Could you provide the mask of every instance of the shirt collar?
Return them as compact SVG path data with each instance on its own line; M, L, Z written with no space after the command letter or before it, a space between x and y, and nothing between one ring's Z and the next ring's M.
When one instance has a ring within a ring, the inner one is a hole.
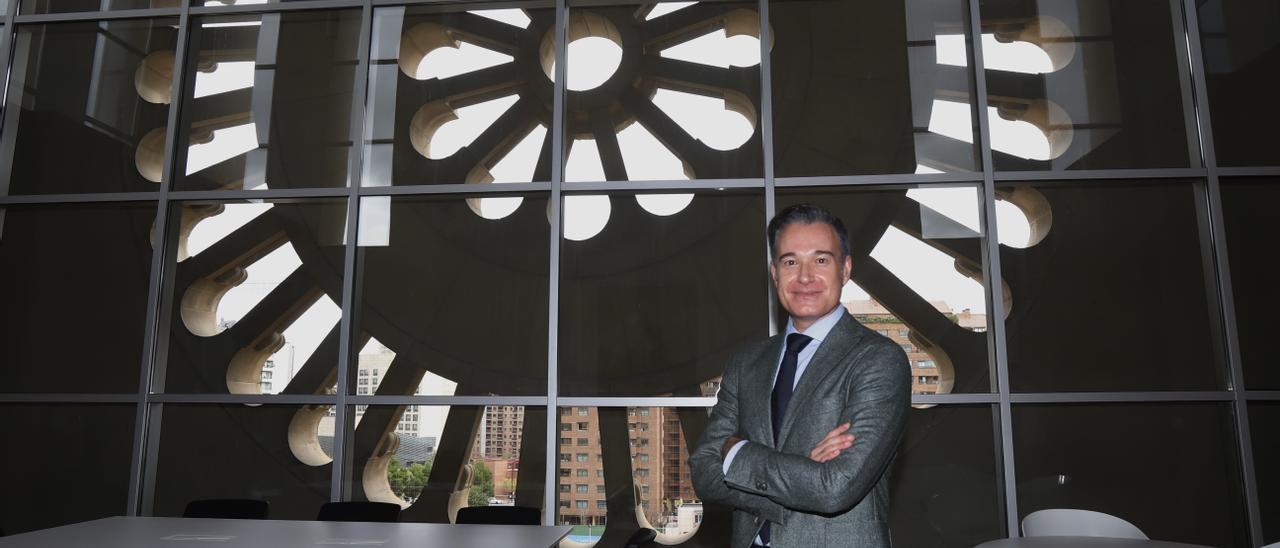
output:
M845 313L845 309L843 304L838 304L833 311L814 322L804 333L807 336L811 337L820 345L826 337ZM789 317L786 328L785 335L799 332L794 325L794 320Z

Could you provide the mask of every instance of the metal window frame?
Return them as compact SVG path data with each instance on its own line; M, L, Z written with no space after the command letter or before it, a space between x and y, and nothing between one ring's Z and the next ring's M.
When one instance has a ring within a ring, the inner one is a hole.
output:
M174 172L182 166L183 149L177 146L182 127L191 18L197 16L274 13L304 10L361 9L358 79L351 116L352 143L360 144L368 90L368 59L374 11L383 6L439 6L443 9L551 6L551 2L516 0L477 3L464 0L312 0L243 6L194 6L187 0L179 7L49 14L19 14L19 0L10 0L0 32L0 59L13 69L13 41L19 25L82 21L177 17L179 24L172 103L168 114L163 185L155 192L0 195L0 208L90 203L148 202L156 205L156 233L164 235L152 252L143 358L137 392L128 394L0 393L0 404L133 404L136 410L129 483L128 514L150 515L163 404L318 404L338 406L330 500L351 498L349 433L354 424L348 410L355 405L503 405L546 406L547 411L544 521L554 524L558 509L558 407L710 407L715 397L576 397L559 395L558 349L560 254L564 196L590 192L624 192L764 190L765 222L774 215L778 188L827 188L902 185L936 188L960 185L982 185L981 221L985 229L982 257L989 319L989 365L994 385L991 393L915 395L913 405L993 405L993 428L998 448L1006 534L1019 535L1012 406L1030 404L1218 402L1232 405L1250 537L1254 545L1262 542L1262 528L1248 414L1248 403L1280 401L1280 390L1247 390L1244 384L1221 200L1222 177L1280 177L1280 166L1217 166L1198 17L1194 1L1172 0L1175 13L1180 9L1184 34L1174 40L1188 51L1176 54L1189 70L1191 96L1185 115L1196 127L1187 127L1190 148L1199 139L1201 167L1064 171L995 171L993 164L981 32L981 0L962 0L968 12L967 29L981 171L934 174L895 174L776 178L769 38L770 0L756 0L760 21L760 122L764 164L761 178L690 180L564 182L567 143L565 125L568 0L554 0L557 63L551 129L553 157L551 181L496 185L455 184L361 187L363 147L353 146L349 182L345 188L179 191L171 189ZM1170 179L1206 181L1208 226L1202 236L1215 261L1214 276L1226 350L1229 390L1169 392L1011 393L1002 301L990 280L1001 280L1000 246L995 218L995 184L1010 181L1121 181ZM452 196L533 193L549 195L550 209L548 342L546 395L533 396L352 396L348 374L355 356L352 328L357 286L357 246L360 199L377 196ZM328 198L347 199L347 244L344 252L337 395L300 395L173 394L153 389L163 378L170 314L164 305L172 292L173 249L167 245L171 205L187 201L298 200ZM768 288L768 333L777 333L777 301Z

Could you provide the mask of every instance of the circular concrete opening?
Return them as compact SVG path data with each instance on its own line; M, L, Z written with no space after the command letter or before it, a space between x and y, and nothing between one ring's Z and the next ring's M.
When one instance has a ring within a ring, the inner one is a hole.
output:
M599 87L612 77L620 65L623 53L620 34L614 24L605 17L589 12L577 12L570 15L567 31L568 45L567 52L567 76L566 87L572 91L585 91ZM541 56L544 72L550 80L555 81L554 35L550 31L542 41Z

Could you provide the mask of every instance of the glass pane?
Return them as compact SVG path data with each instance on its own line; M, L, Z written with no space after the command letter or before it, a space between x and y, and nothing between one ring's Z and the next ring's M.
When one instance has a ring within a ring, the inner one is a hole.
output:
M928 409L912 409L890 478L891 484L891 527L894 541L903 546L920 546L968 548L989 540L1005 537L1002 474L997 455L999 444L994 435L996 425L991 406L936 406Z
M898 173L931 173L976 170L980 162L974 136L977 132L973 100L973 75L969 65L968 11L963 1L906 0L866 3L837 0L773 0L770 6L770 24L773 32L772 77L776 175L780 177Z
M565 181L634 180L671 180L758 177L762 175L759 20L755 3L703 2L672 11L664 4L571 7L568 19L566 127L569 150L565 166ZM542 63L545 75L554 75L554 58L546 58Z
M354 394L507 395L546 395L549 250L550 233L545 195L494 197L365 197L361 204L360 245L357 260L361 270L356 285L357 323L355 340L361 350L350 381Z
M1051 2L1032 0L983 0L980 5L994 167L1001 170L1057 170L1183 167L1200 165L1198 138L1186 128L1194 126L1186 45L1180 4L1163 0L1070 0Z
M22 0L20 4L20 14L27 14L68 13L73 12L108 11L154 8L179 8L179 0ZM7 2L0 2L1 10Z
M566 197L561 248L559 377L561 394L575 396L673 395L682 396L715 395L714 385L732 352L745 343L766 338L768 325L763 202L761 195L706 191L693 194L617 194Z
M34 404L0 404L0 439L5 440L6 449L0 452L0 469L5 470L5 496L0 497L0 529L9 535L128 513L129 474L132 459L135 411L134 405Z
M175 188L188 190L342 187L349 185L348 165L351 158L351 112L356 80L357 53L361 15L359 10L297 11L193 19L187 79L195 81L188 91L183 133L188 141L185 167Z
M729 512L723 507L713 509L704 517L703 506L694 490L687 461L690 450L706 426L709 408L620 407L559 407L559 472L557 525L574 525L568 539L580 545L621 546L639 526L658 531L658 543L665 545L721 543L729 535Z
M840 295L843 305L859 322L902 345L913 367L913 393L920 394L986 392L993 390L988 357L987 323L981 251L984 239L979 219L980 191L974 186L955 187L848 189L779 189L777 199L778 210L800 203L820 204L842 219L848 231L853 265L851 280ZM785 325L786 318L781 316L779 325Z
M304 201L187 202L173 206L170 212L170 243L178 252L169 305L170 315L167 366L159 368L153 383L156 392L259 394L321 394L334 387L338 352L346 210L346 201L329 199Z
M500 183L550 181L552 84L543 74L541 63L550 50L544 39L551 35L555 17L549 3L539 2L520 8L463 11L459 8L432 6L378 8L374 16L367 110L369 115L364 128L364 187L415 184Z
M1275 207L1280 201L1280 179L1226 179L1221 186L1222 205L1234 300L1236 324L1244 373L1244 387L1248 389L1280 389L1280 369L1274 368L1273 339L1274 311L1280 307L1280 287L1275 284L1273 250L1276 241L1280 241L1280 231L1275 222Z
M1261 545L1280 541L1280 465L1280 435L1280 402L1251 402L1248 408L1256 482L1260 503L1263 533Z
M454 522L458 508L476 506L521 506L541 509L544 505L546 462L546 408L515 406L435 406L421 405L399 406L375 405L353 407L356 418L353 452L351 491L356 499L396 503L404 507L401 521L444 523ZM332 418L321 424L321 440L332 433Z
M269 501L271 519L311 520L315 518L321 505L329 501L331 450L320 443L318 429L331 406L212 404L185 405L165 404L156 406L154 421L159 427L157 461L154 465L153 516L180 516L189 500L227 498L253 498Z
M1098 511L1128 520L1153 539L1216 546L1247 546L1241 481L1236 460L1236 442L1229 405L1217 403L1014 405L1013 428L1019 520L1031 512L1048 508L1072 508Z
M1221 165L1239 166L1252 165L1275 165L1279 164L1274 152L1280 145L1280 138L1272 132L1260 129L1273 127L1280 123L1280 111L1267 88L1280 74L1280 44L1275 39L1273 29L1280 25L1280 10L1274 0L1206 0L1197 3L1209 107L1211 112L1217 161Z
M1080 181L1068 183L998 184L997 197L1010 206L998 219L1008 315L1006 321L1011 388L1016 391L1212 390L1226 387L1220 321L1213 275L1213 257L1200 227L1208 225L1204 188L1201 182Z
M14 58L1 155L8 160L8 182L0 182L0 194L35 194L157 191L162 177L164 134L169 109L177 32L175 19L91 21L21 26L16 30L12 54Z
M152 253L150 232L157 215L154 203L123 203L107 205L40 205L0 207L0 311L0 374L4 379L0 391L36 393L135 393L138 389L144 339L146 308Z

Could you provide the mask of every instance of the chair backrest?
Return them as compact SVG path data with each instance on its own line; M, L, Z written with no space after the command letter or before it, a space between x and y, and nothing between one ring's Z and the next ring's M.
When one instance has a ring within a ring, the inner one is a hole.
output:
M324 504L321 508L317 517L318 521L383 522L399 522L401 508L398 504L381 502L355 501L347 502L332 502Z
M249 499L204 499L189 502L184 510L183 517L190 518L245 519L268 519L269 503L263 500Z
M1046 509L1031 513L1022 520L1023 535L1030 537L1053 536L1070 536L1103 537L1133 539L1148 539L1147 535L1134 525L1118 517L1099 512L1075 509Z
M536 508L516 506L475 506L460 508L457 513L456 524L485 524L508 525L541 525L541 511Z

